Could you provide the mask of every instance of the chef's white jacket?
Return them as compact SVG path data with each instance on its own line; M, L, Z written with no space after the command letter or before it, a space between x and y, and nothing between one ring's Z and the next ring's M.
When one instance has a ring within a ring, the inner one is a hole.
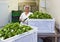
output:
M28 20L29 18L28 18L31 14L33 14L32 12L29 12L26 16L25 12L23 12L20 17L19 20L21 20L21 24L27 25L28 24ZM26 20L25 19L26 19ZM25 21L24 20L25 20ZM23 22L24 21L24 22Z

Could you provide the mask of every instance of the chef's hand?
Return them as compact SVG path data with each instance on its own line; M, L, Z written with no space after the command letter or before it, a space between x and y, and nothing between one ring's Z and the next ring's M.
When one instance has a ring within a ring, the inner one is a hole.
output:
M19 21L24 22L24 20L23 19L19 19Z

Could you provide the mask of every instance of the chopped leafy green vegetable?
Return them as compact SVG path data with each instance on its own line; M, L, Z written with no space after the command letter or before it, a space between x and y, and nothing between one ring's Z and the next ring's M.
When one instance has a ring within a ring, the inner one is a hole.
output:
M35 12L28 17L31 19L52 19L51 15L47 14L49 13L45 13L37 11Z
M10 23L8 24L1 29L0 30L0 38L2 39L6 39L16 35L21 34L28 31L32 29L30 26L22 25L18 23Z

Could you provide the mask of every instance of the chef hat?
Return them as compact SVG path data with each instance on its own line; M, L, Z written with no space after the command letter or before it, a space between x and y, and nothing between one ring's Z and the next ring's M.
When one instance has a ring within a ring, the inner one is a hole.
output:
M29 5L25 5L24 8L25 11L25 8L29 8L30 11L30 6Z

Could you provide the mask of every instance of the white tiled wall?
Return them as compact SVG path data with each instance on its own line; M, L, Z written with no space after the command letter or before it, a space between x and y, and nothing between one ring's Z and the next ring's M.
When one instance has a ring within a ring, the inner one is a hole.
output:
M9 10L18 10L18 0L9 0Z
M18 10L18 0L0 0L0 27L5 25L9 22L11 21L11 11L14 10Z
M59 27L60 29L60 0L46 0L46 6L47 10L56 20L57 27Z

